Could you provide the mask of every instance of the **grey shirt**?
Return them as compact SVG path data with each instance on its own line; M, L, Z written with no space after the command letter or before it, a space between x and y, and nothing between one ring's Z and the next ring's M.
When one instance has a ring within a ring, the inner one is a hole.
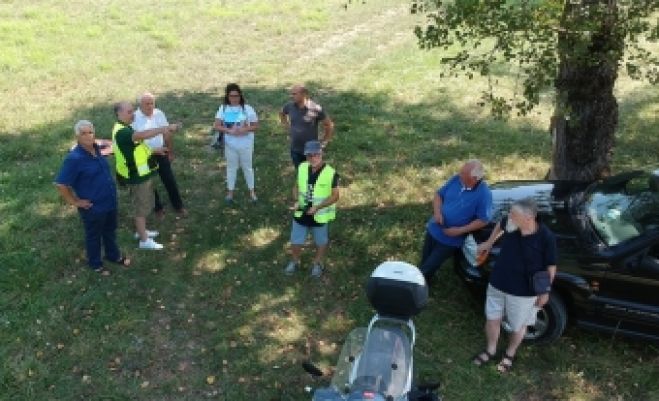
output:
M303 153L305 142L313 140L318 140L318 124L327 117L321 107L312 101L309 101L303 108L299 108L295 103L291 102L284 105L282 112L289 117L290 125L291 150L298 153Z

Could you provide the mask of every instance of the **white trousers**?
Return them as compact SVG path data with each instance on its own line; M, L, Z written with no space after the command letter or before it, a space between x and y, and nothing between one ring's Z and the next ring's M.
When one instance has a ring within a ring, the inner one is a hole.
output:
M249 190L254 190L254 173L252 165L253 145L245 148L235 148L225 144L225 155L227 170L227 189L233 191L235 188L238 167L242 169L245 181Z

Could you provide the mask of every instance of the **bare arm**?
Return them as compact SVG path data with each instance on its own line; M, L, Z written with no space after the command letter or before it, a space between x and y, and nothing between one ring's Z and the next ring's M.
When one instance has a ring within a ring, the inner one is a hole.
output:
M330 142L334 134L334 124L330 117L326 115L325 119L322 120L324 133L322 143L325 145Z
M443 216L441 213L442 200L438 192L435 192L432 203L433 205L433 214L435 221L440 225L444 224L443 223Z
M340 197L339 187L335 187L337 188L332 188L332 192L330 196L319 204L315 206L310 208L307 214L315 214L318 210L332 205L338 201Z
M292 190L293 204L291 208L290 206L290 210L297 210L299 206L298 198L298 194L299 196L297 181L293 186Z
M490 248L498 238L503 231L502 227L501 226L501 222L500 222L495 225L495 226L491 233L490 237L485 242L485 244L488 244Z
M247 133L256 131L259 127L259 123L257 122L247 122L246 125L237 128L237 130L235 131L238 135L242 135L247 134Z
M82 199L78 198L74 192L71 187L61 184L55 184L60 194L65 201L69 204L73 206L85 209L90 209L93 205L90 201L86 199Z
M487 221L479 220L481 219L477 219L464 226L444 228L443 231L446 235L451 236L457 236L466 234L477 230L487 225Z
M227 132L228 130L228 128L224 126L224 124L223 120L216 118L213 127L216 130L222 132Z
M290 129L290 121L287 114L286 114L282 111L279 112L280 123L288 130Z
M132 140L136 142L142 140L151 138L161 134L165 135L169 132L175 132L178 128L178 124L170 124L167 126L136 132L132 136Z

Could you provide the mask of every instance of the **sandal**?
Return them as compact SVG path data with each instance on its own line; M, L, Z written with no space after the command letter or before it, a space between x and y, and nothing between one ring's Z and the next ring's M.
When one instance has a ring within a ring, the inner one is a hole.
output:
M509 373L512 368L513 368L513 364L515 357L511 356L506 353L505 352L501 360L498 364L497 367L497 371L502 374L504 374Z
M127 257L124 255L122 255L119 260L114 261L110 260L110 262L123 266L125 268L129 268L131 264L131 259Z
M473 365L480 367L484 366L490 362L495 358L495 354L492 354L487 351L487 349L483 349L482 351L473 356L471 360ZM486 357L483 356L485 355Z
M108 276L110 275L110 271L106 269L102 266L95 268L92 269L92 271L99 274L103 276Z

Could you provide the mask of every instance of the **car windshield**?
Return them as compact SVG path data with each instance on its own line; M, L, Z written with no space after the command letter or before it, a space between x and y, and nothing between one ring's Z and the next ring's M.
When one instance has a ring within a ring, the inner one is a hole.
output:
M615 177L596 184L590 190L586 204L587 212L594 228L598 234L607 245L612 246L639 236L650 230L659 230L659 170L652 173L637 172Z

